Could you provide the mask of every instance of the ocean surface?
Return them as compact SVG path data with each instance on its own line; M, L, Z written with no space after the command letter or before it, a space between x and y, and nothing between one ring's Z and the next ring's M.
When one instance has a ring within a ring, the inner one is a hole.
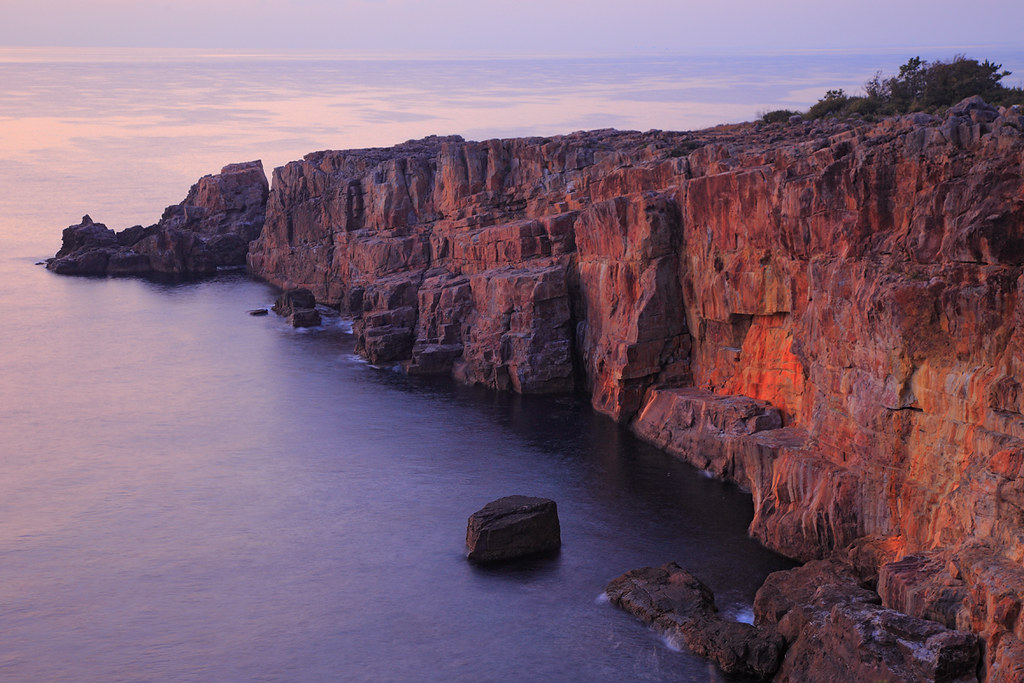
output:
M854 91L878 69L891 73L911 55L898 53L608 59L385 59L346 55L181 51L0 49L0 680L7 681L530 681L726 680L712 665L666 645L653 631L599 599L606 582L628 569L675 560L708 582L723 613L748 620L755 590L767 573L790 565L746 537L752 506L748 495L641 443L575 396L522 397L409 377L356 358L346 320L330 317L320 329L292 330L275 317L251 318L245 311L272 303L275 290L238 272L190 283L61 277L37 265L60 247L60 230L86 214L116 229L155 222L165 206L181 201L192 181L229 163L261 158L267 170L317 149L388 145L429 134L462 134L468 139L554 134L597 127L687 129L751 119L772 108L805 108L831 87ZM495 568L474 567L464 557L466 517L490 500L513 493L551 497L558 501L564 546L557 556ZM1024 69L1024 55L977 54L1013 70Z

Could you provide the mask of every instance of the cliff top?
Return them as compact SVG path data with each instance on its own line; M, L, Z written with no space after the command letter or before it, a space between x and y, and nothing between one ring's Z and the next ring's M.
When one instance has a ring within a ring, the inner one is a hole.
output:
M719 145L718 151L713 156L719 159L745 153L764 155L780 148L810 143L805 151L810 153L835 142L834 136L848 134L862 138L882 140L915 128L932 128L964 122L990 124L999 119L1012 128L1024 131L1024 114L1019 106L997 107L988 104L978 96L972 96L949 108L941 116L920 112L893 116L874 122L856 116L809 119L797 116L785 121L771 123L760 121L721 125L692 131L598 129L544 137L537 136L469 141L458 135L435 135L390 146L339 150L328 149L310 153L292 164L306 163L338 169L356 166L365 168L402 158L433 158L445 149L461 145L535 147L548 155L560 149L586 148L597 154L620 153L625 164L653 162L682 157L710 145Z

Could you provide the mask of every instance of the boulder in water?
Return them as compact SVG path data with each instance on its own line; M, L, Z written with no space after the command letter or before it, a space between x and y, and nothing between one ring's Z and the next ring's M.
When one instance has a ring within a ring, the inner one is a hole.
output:
M311 309L315 308L316 302L313 294L309 289L301 288L296 288L284 291L277 298L273 307L274 312L285 317L290 316L296 309Z
M468 559L478 562L491 562L505 560L556 550L561 546L560 528L555 501L544 498L513 495L490 502L468 519L467 537Z
M321 324L321 316L315 308L316 304L315 297L309 289L297 288L284 291L279 295L272 309L279 315L287 317L288 323L294 327L314 327Z

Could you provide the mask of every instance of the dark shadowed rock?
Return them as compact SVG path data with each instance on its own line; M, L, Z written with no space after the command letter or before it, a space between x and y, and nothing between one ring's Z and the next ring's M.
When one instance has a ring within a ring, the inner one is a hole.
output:
M755 598L755 623L762 628L775 628L789 647L777 679L788 681L867 681L914 682L925 681L941 683L976 681L980 653L977 636L969 632L949 629L936 622L918 618L883 606L878 594L862 585L851 567L833 560L813 561L796 569L770 574Z
M310 290L302 288L285 290L278 297L272 309L276 313L288 319L288 323L294 327L313 327L321 324L321 316L315 307L316 303L314 296Z
M281 293L276 300L272 310L279 315L289 317L296 309L313 309L317 305L314 296L310 290L301 288L287 290Z
M979 657L978 637L971 633L947 628L940 624L884 607L878 594L866 587L851 566L838 560L814 561L796 569L772 573L756 595L754 626L727 621L718 614L711 591L695 577L674 563L630 571L612 581L605 590L611 602L662 630L670 639L686 646L695 653L715 661L724 671L783 681L866 681L958 683L977 680Z
M319 326L322 322L320 314L316 309L310 308L302 308L298 309L294 309L292 313L288 317L288 323L292 326L297 328L304 327L312 327Z
M105 275L111 254L110 250L104 249L92 249L59 258L51 259L47 264L47 268L59 274L76 275Z
M101 223L94 222L89 215L84 215L80 224L67 227L62 234L62 246L55 256L47 261L47 268L60 274L77 275L105 275L110 256L117 251L119 244L115 232Z
M115 232L102 223L97 223L88 215L84 215L80 224L67 227L62 234L62 246L54 258L58 259L83 250L97 250L118 247L118 241Z
M204 176L192 188L184 201L165 210L159 222L147 227L136 225L117 233L85 215L81 224L64 229L62 246L54 258L48 261L47 267L57 273L81 275L148 275L195 276L215 273L218 268L244 266L250 242L258 236L263 225L269 187L260 161L225 166L220 174Z
M140 225L135 225L123 230L116 235L118 244L122 246L130 246L135 244L145 237L152 233L155 226L151 226L147 228Z
M122 249L110 255L106 268L106 274L112 276L150 275L153 271L152 263L148 255L136 252L132 249Z
M468 558L473 561L488 562L510 559L556 550L561 546L560 531L556 502L549 499L515 495L502 498L489 503L469 517L467 535Z
M235 234L214 235L206 240L206 248L213 256L219 267L238 266L244 266L249 242L239 235Z
M269 314L268 309L264 308L254 309L248 311L249 315L254 316L265 316Z
M727 620L719 616L712 592L698 579L671 561L660 567L647 567L628 572L610 582L605 591L611 603L628 611L647 623L653 624L675 643L686 646L694 653L712 660L728 673L738 673L766 678L774 674L780 665L783 649L783 639L772 629L763 629L747 624Z

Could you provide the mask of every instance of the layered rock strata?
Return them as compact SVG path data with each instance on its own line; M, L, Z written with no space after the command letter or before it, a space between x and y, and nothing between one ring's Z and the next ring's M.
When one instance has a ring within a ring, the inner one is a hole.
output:
M275 170L265 229L248 257L253 272L283 287L303 287L355 317L356 344L373 362L400 362L412 373L449 373L461 380L525 393L586 389L596 409L632 426L639 435L751 491L756 506L751 532L768 546L800 560L819 559L861 538L880 550L861 556L869 573L896 576L885 564L922 555L934 568L925 595L882 587L882 600L896 608L986 636L986 664L995 672L1021 650L1024 543L1024 393L1021 389L1024 316L1024 118L1014 110L996 109L975 98L960 103L941 118L918 114L871 124L855 121L732 125L693 133L595 131L558 137L466 142L457 137L429 138L388 149L319 152Z
M105 276L141 275L146 276L195 276L212 274L220 267L245 266L249 243L259 236L264 224L269 186L260 161L228 165L219 174L204 176L194 185L181 203L167 208L158 223L145 227L137 225L116 233L86 214L81 223L64 229L62 246L54 258L48 260L47 268L61 274Z
M950 629L930 620L909 615L883 605L878 593L866 586L849 564L835 560L816 560L796 569L771 574L758 592L754 605L755 626L765 632L778 634L785 642L786 654L775 680L788 681L932 681L943 683L978 681L979 637L967 631Z
M47 267L72 274L204 274L240 261L248 241L251 272L286 289L308 288L317 300L353 316L357 348L375 363L401 363L410 373L449 374L462 381L526 393L587 390L596 409L632 427L638 435L750 491L756 508L750 532L768 546L803 562L842 554L877 589L884 606L983 636L982 677L1015 681L1024 659L1024 334L1024 116L972 98L939 118L918 113L873 124L856 121L744 124L688 133L595 131L556 137L471 142L436 136L386 149L317 152L276 170L270 193L259 162L230 166L200 182L154 226L114 232L88 218L65 231L63 248Z

